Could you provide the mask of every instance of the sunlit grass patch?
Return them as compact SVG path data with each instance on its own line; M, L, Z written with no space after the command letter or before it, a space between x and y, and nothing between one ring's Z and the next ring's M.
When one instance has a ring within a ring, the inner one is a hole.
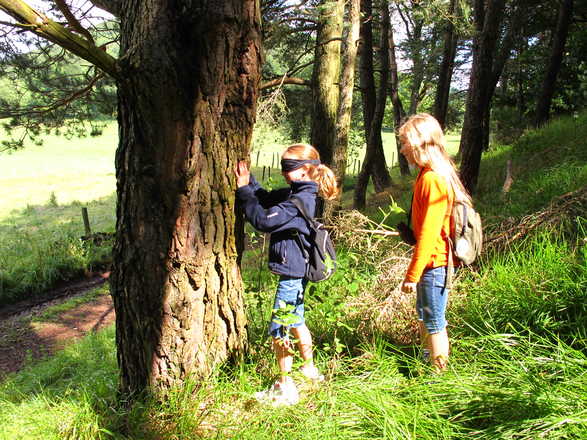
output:
M554 198L583 187L587 184L587 111L575 116L559 117L538 130L531 130L526 133L511 146L496 146L484 154L476 196L477 202L486 218L495 217L499 219L510 216L517 217L529 214L543 208ZM506 174L506 162L511 159L513 183L510 190L506 195L501 193Z
M0 222L0 304L10 303L40 292L53 286L56 282L80 276L86 271L91 271L109 264L111 260L111 243L105 242L98 245L90 241L85 241L81 239L85 233L79 204L75 203L68 206L50 206L32 207L12 213L9 217ZM114 232L114 197L104 199L88 204L92 232Z
M102 136L94 137L66 139L60 136L46 135L43 146L33 146L14 152L5 152L0 154L0 184L3 189L3 196L0 202L0 222L13 210L19 210L31 206L45 205L53 193L58 205L68 205L77 200L85 203L110 195L115 191L114 156L118 141L117 126L116 122L109 122Z
M466 300L456 308L453 316L460 326L466 325L489 332L530 331L541 334L554 334L571 341L583 332L587 318L587 266L581 254L581 246L575 247L567 241L562 233L549 230L542 230L530 236L524 241L513 244L507 251L493 256L483 266L482 275L461 286L467 293Z

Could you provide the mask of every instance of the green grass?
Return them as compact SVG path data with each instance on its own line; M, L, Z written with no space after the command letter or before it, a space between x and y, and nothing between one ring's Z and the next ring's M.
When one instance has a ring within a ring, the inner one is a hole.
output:
M78 277L86 271L101 267L109 263L111 244L105 243L100 246L95 245L90 241L83 241L84 229L81 214L81 204L73 203L66 206L37 206L14 212L0 221L0 305L13 302L46 290L59 281ZM88 209L93 232L114 232L114 195L103 199L84 204Z
M316 360L328 380L319 386L303 383L301 404L290 408L272 408L259 405L252 398L253 393L268 386L276 372L266 330L276 278L267 271L259 250L248 252L243 263L251 352L240 366L220 368L204 386L188 381L183 388L172 391L164 402L146 399L130 410L116 403L117 374L113 328L89 337L57 354L54 358L34 364L0 384L0 438L47 439L181 439L185 438L292 439L587 439L587 252L584 217L569 219L575 226L571 234L564 226L538 230L512 245L506 252L486 254L476 272L469 272L457 287L448 312L452 350L449 372L437 377L418 359L418 348L392 346L380 333L362 331L361 317L347 308L347 301L363 292L383 288L377 285L377 256L362 255L353 249L340 249L340 269L330 281L316 285L307 294L308 323L316 344ZM477 203L484 217L517 217L545 207L552 198L584 186L580 170L586 159L585 135L574 139L573 120L562 120L526 136L514 146L496 148L484 156L479 187L484 190ZM506 199L499 194L506 159L514 160L515 183ZM395 194L397 200L405 198L405 194Z
M268 383L255 367L263 361L263 352L238 368L213 376L205 388L189 381L182 389L173 390L163 404L150 399L130 410L118 407L115 401L117 380L113 328L66 349L53 358L12 377L0 386L0 417L4 422L0 438L73 439L141 438L146 439L210 438L268 439L281 438L304 439L438 439L475 438L488 439L583 438L587 433L587 359L584 353L559 342L553 342L532 334L522 337L511 334L499 334L455 339L451 369L443 376L431 376L419 361L379 339L362 346L359 355L321 360L321 366L328 374L328 380L320 386L303 385L301 404L291 408L274 408L258 405L251 398L252 393Z
M454 321L459 322L457 328L473 327L480 332L512 332L521 333L529 331L543 335L554 335L570 344L576 343L580 346L585 346L585 322L587 322L587 263L579 248L568 242L561 231L540 231L513 245L506 252L495 255L486 263L481 275L470 279L462 287L468 294L464 303L452 310Z
M564 117L553 121L539 130L526 132L513 146L497 146L484 155L480 173L477 194L477 201L486 217L498 220L508 217L518 217L535 212L543 208L554 198L587 185L587 149L585 145L587 137L587 112L583 112L576 117ZM512 161L513 184L510 192L503 198L500 192L504 181L507 159Z
M113 417L117 414L111 409L114 403L117 380L115 347L114 342L114 327L107 330L87 337L81 342L67 348L54 357L27 369L0 384L0 419L2 423L0 439L77 439L108 438L103 426L105 422L104 417Z

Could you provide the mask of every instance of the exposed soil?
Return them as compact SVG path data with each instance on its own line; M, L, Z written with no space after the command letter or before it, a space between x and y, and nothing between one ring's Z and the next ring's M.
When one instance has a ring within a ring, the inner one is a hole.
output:
M56 289L50 291L35 300L23 302L0 309L0 378L11 372L18 371L28 362L50 356L70 342L78 339L89 332L96 331L114 322L115 317L112 301L110 295L101 295L96 299L67 310L48 321L34 319L50 307L60 304L72 298L82 295L106 282L110 273L106 272L86 279L68 283Z

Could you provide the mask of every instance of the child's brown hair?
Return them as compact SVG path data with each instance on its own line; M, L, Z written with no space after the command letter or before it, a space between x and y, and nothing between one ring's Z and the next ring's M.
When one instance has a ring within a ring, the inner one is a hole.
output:
M335 199L339 193L336 177L330 168L323 164L316 165L308 164L303 165L308 170L309 178L318 183L320 195L325 199L330 200ZM282 155L282 159L316 160L321 160L318 152L312 145L299 143L291 145L286 149Z

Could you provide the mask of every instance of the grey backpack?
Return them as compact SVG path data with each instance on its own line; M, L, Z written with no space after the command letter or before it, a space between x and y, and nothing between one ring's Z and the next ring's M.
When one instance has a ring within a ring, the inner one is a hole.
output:
M454 201L451 214L451 231L448 240L450 248L448 255L447 275L445 285L449 290L452 286L453 270L454 265L453 258L453 253L463 264L468 265L474 262L481 252L483 236L482 231L482 225L480 215L475 211L473 207L462 202Z
M452 216L452 224L450 238L452 250L457 258L463 263L468 265L474 262L479 256L481 252L483 238L481 216L475 211L473 207L464 203L455 201L453 205L451 216Z

